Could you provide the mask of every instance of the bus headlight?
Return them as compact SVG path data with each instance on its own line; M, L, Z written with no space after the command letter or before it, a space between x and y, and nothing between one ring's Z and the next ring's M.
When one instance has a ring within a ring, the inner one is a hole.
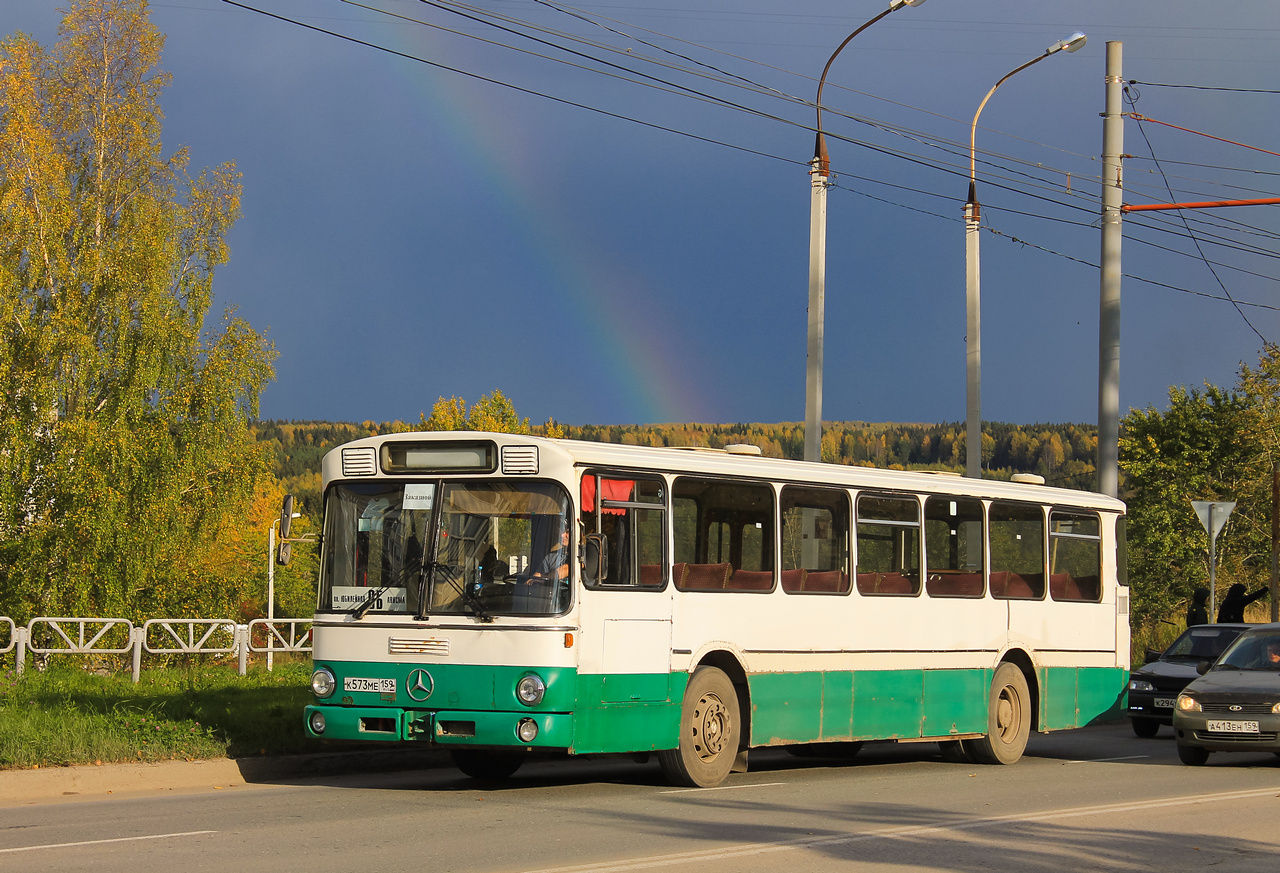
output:
M522 703L528 706L536 706L542 701L546 690L543 680L537 674L527 674L518 681L516 688L517 696Z
M1180 694L1176 702L1177 710L1184 712L1199 712L1203 710L1200 703L1197 699L1186 694Z
M313 733L320 735L324 733L326 726L326 720L324 714L318 711L312 713L309 720L309 726Z
M320 668L313 673L311 679L311 687L316 697L321 698L326 698L332 695L336 688L336 680L332 672L326 668Z
M517 735L522 742L528 743L533 741L538 736L538 727L536 722L530 718L525 718L520 720L517 726Z

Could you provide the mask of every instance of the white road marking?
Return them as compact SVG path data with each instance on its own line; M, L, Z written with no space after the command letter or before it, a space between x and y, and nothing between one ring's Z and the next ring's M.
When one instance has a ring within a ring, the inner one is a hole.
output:
M212 834L217 832L212 830L197 831L105 839L9 848L0 848L0 853L11 853L40 850L105 844L136 841L163 839L190 836Z
M1152 757L1148 755L1137 755L1133 756L1116 757L1099 759L1090 759L1070 760L1063 762L1067 764L1090 763L1109 762L1131 760L1146 759Z
M1070 808L1027 814L1018 814L979 819L959 819L939 825L894 827L862 833L813 836L770 843L749 843L704 850L634 858L600 863L539 869L529 873L615 873L676 865L694 861L705 862L819 846L826 846L947 832L983 829L1015 823L1029 823L1105 814L1147 810L1196 804L1277 796L1280 792L1280 786L1254 790L1191 795L1171 798Z
M757 783L742 785L721 786L706 788L689 788L683 789L665 790L657 793L664 794L670 794L694 792L702 792L728 790L734 790L752 788L782 786L788 783L776 782L774 783Z

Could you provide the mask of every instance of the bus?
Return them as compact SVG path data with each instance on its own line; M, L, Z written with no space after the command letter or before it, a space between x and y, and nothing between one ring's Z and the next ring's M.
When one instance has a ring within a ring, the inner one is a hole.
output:
M378 435L336 447L323 458L324 511L313 643L312 702L304 720L311 737L345 741L416 743L447 750L462 773L478 779L505 780L530 756L654 754L672 783L707 788L746 768L749 750L781 745L800 755L822 747L853 753L863 741L938 742L946 760L1010 765L1021 757L1030 734L1122 718L1129 660L1128 592L1123 574L1124 503L1102 495L1029 483L765 458L755 446L729 445L721 449L648 448L478 431Z

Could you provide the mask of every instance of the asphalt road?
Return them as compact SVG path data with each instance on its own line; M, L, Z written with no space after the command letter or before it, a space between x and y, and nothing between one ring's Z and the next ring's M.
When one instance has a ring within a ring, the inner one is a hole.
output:
M569 873L658 870L709 873L768 870L951 871L1187 870L1266 871L1280 870L1280 757L1214 754L1206 768L1181 766L1167 728L1155 740L1138 739L1122 724L1033 737L1028 755L1014 767L944 764L934 744L870 744L852 761L798 759L779 751L752 751L751 770L712 790L675 789L664 783L656 765L622 760L560 760L527 765L506 787L483 789L450 769L305 778L267 784L235 784L184 792L133 792L71 802L43 802L0 808L0 870L140 873L144 871L529 871Z

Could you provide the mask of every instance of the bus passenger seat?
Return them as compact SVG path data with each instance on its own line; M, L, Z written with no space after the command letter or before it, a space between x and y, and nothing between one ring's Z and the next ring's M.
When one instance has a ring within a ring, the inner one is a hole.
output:
M732 567L728 562L717 564L688 564L683 588L691 590L723 590L726 586Z
M802 568L783 570L781 573L781 582L782 588L787 592L792 593L805 590L807 574L808 571Z

